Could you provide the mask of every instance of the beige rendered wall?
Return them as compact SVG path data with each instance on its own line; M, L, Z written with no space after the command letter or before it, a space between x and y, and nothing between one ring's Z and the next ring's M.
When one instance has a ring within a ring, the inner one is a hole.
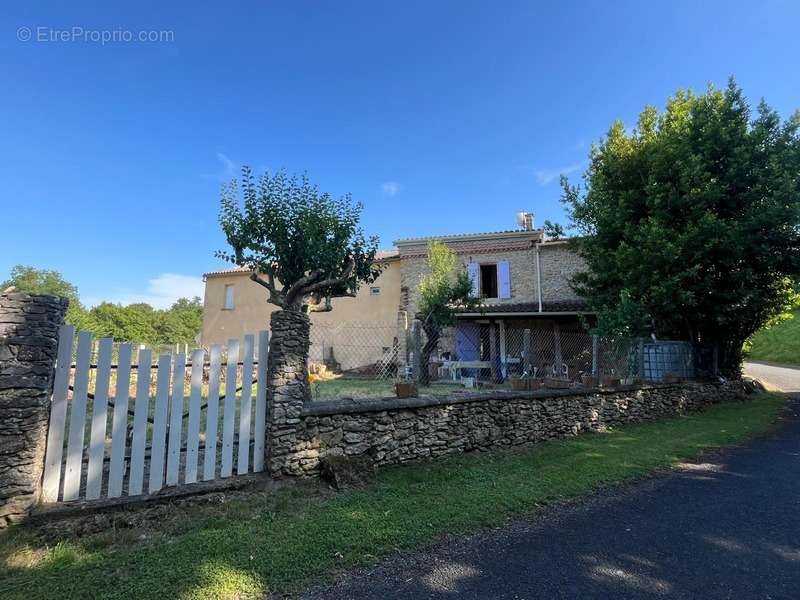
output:
M201 342L205 345L224 343L230 338L238 338L262 329L269 329L270 313L278 308L267 302L267 294L264 288L250 280L247 271L208 276L205 285L203 326ZM399 261L386 262L384 270L374 284L361 286L355 298L338 298L333 300L333 311L325 313L312 313L312 337L315 323L327 329L345 324L396 324L400 293L400 274ZM224 310L225 285L234 285L234 310ZM380 294L374 296L370 292L370 287L380 287Z

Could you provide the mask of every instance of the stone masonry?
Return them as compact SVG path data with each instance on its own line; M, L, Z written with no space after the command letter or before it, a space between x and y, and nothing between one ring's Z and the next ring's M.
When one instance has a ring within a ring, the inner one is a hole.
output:
M480 263L496 263L502 260L509 261L511 280L511 298L507 299L492 298L483 300L488 310L492 305L526 302L532 302L536 300L536 277L534 253L532 249L523 249L495 252L484 252L480 254L459 256L460 261L465 265L471 260ZM420 280L429 270L424 256L402 257L401 268L401 285L408 290L408 303L406 307L401 307L412 317L416 315L420 300L418 288Z
M305 358L309 348L310 320L307 314L293 311L279 310L271 313L271 333L269 350L267 407L268 421L267 454L270 472L274 473L285 472L284 466L289 463L287 454L297 451L296 434L302 422L301 416L305 400L309 397L308 371Z
M282 432L275 442L277 454L271 464L273 475L311 476L319 474L319 459L327 455L370 456L376 465L388 465L429 459L457 453L530 444L546 440L699 410L712 403L740 399L743 394L740 384L692 383L667 385L651 385L621 389L549 390L537 392L497 392L489 396L477 394L456 394L450 397L390 398L363 401L343 400L305 404L299 415L295 413L272 426ZM272 417L280 421L280 414Z
M41 296L16 293L0 294L0 529L24 518L39 499L46 441L53 370L56 361L59 327L63 321L68 300L52 296Z
M585 261L575 251L570 250L567 242L549 242L541 245L540 252L542 290L542 302L557 301L567 301L580 300L580 298L571 287L570 282L575 274L586 269Z

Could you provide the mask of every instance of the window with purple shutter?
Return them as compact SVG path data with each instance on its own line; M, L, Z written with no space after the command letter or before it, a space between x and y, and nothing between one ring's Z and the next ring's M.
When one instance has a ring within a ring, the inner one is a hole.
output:
M507 299L511 298L511 288L510 265L509 261L505 260L497 262L497 264L498 297L502 299Z
M481 295L480 290L479 267L478 263L470 262L467 266L468 272L472 285L472 295L478 299Z

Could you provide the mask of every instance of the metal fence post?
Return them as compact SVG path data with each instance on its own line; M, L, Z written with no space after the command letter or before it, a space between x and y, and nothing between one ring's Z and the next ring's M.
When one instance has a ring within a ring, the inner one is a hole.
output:
M644 341L642 338L638 338L638 367L639 371L638 376L644 380L645 378L645 364L644 345Z
M599 340L597 334L592 334L592 375L597 376L599 370L598 359Z
M523 373L528 376L532 376L531 345L531 330L527 327L523 332L523 350L524 356Z

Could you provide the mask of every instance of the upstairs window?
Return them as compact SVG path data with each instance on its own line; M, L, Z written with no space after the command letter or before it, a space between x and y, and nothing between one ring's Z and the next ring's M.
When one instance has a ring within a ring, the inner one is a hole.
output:
M485 298L498 298L497 264L481 264L480 270L481 296Z
M224 288L224 304L223 308L226 310L234 310L234 285L230 284L226 284Z
M370 287L370 295L372 296L376 296L380 295L381 291L380 287Z

